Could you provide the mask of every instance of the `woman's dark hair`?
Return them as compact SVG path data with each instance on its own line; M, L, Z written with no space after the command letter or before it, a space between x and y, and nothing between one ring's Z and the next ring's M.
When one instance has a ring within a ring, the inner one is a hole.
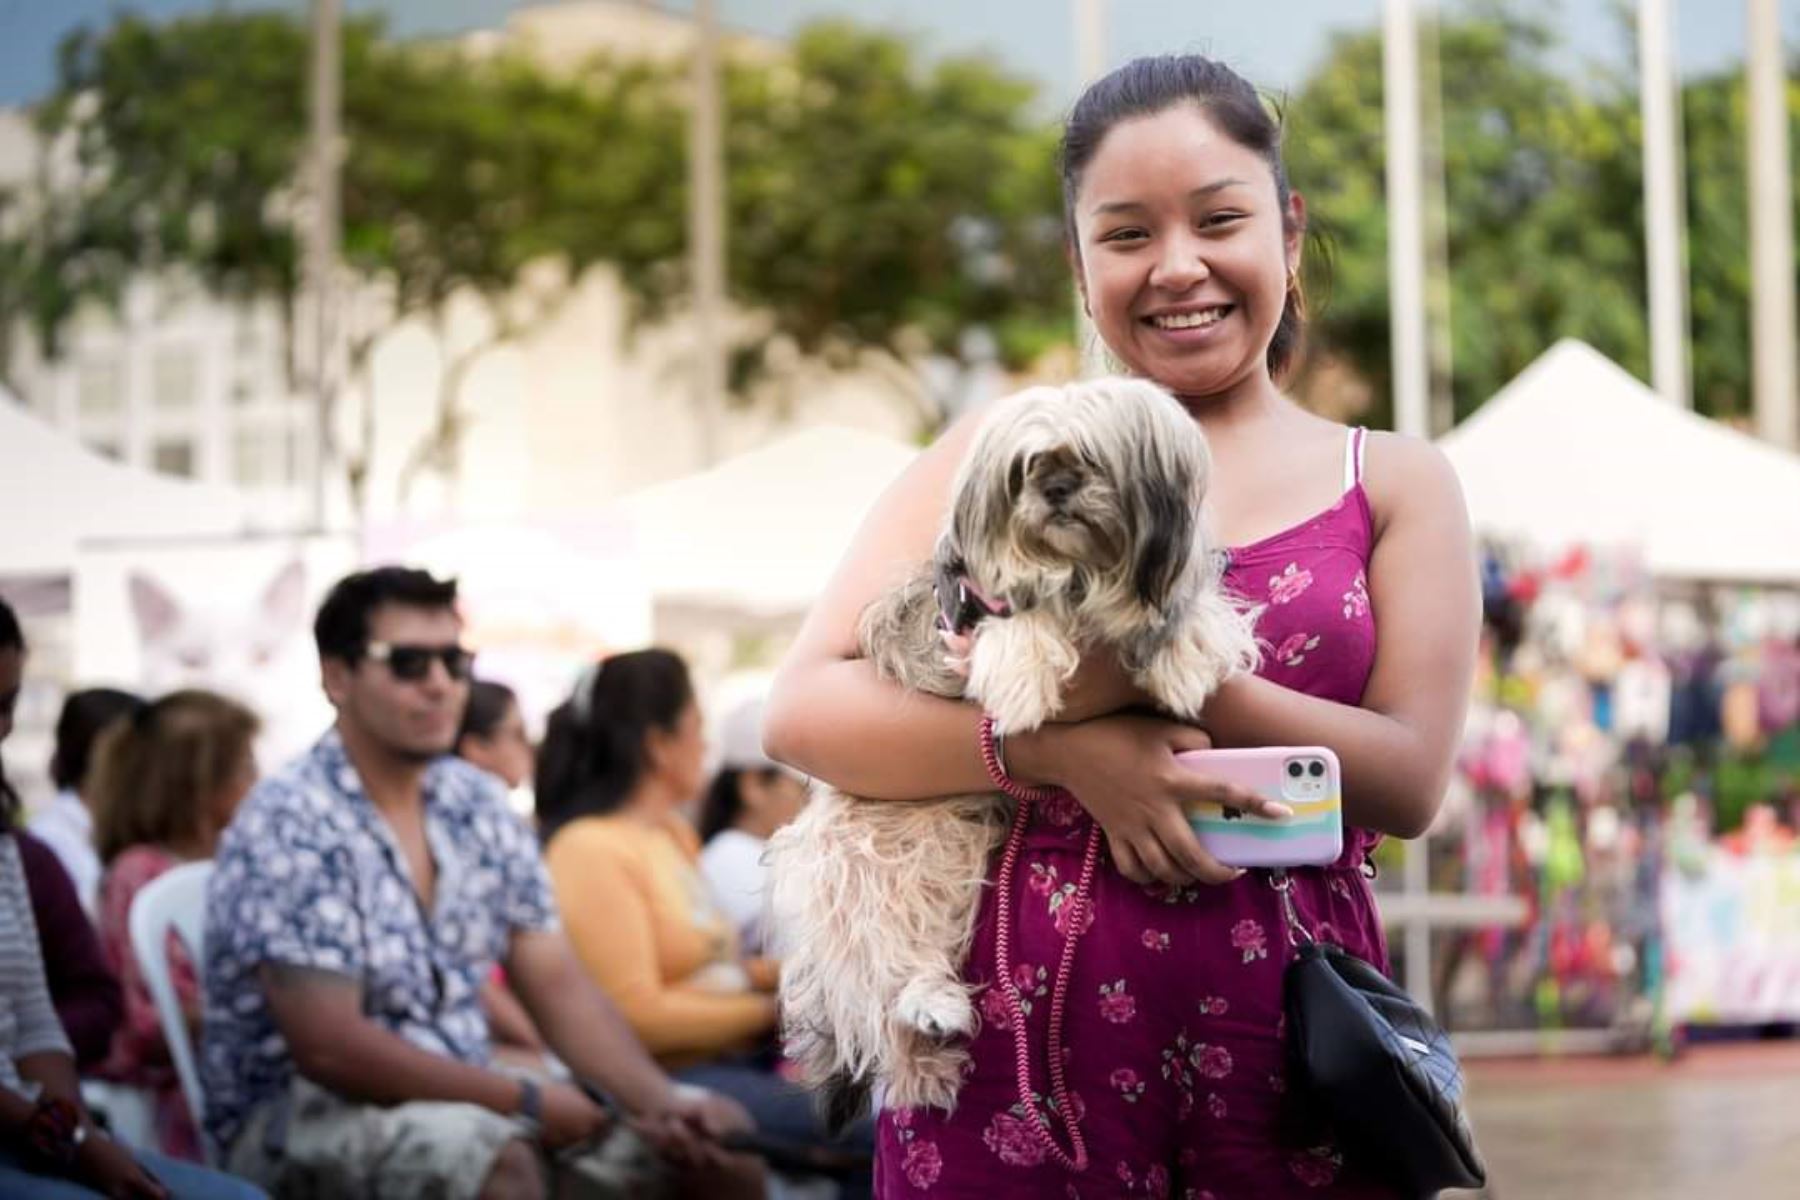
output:
M22 656L27 648L21 626L13 609L4 598L0 598L0 651L16 651ZM0 831L10 829L16 821L21 802L5 775L4 762L0 759Z
M468 702L453 744L459 748L464 738L472 736L486 740L491 738L511 707L516 704L516 695L512 689L503 684L485 680L477 680L471 684Z
M71 693L65 699L55 728L53 753L50 764L50 778L57 789L79 792L87 778L92 751L97 738L106 728L119 719L130 716L146 703L142 698L129 692L111 688L92 688Z
M643 776L647 763L646 739L652 730L672 731L695 697L688 669L680 656L664 649L650 649L611 656L576 684L575 695L551 712L538 758L534 783L538 818L546 840L571 819L613 812L628 798Z
M743 810L742 779L748 775L769 776L776 773L776 768L756 768L722 767L714 776L702 801L698 823L698 837L703 844L735 824Z
M1081 261L1074 208L1082 177L1106 136L1122 121L1154 115L1181 104L1194 103L1225 136L1261 156L1273 175L1284 227L1291 234L1288 212L1290 187L1282 155L1282 123L1253 85L1223 63L1198 55L1165 55L1134 59L1088 86L1066 120L1059 156L1066 234L1074 261ZM1266 355L1271 375L1279 378L1290 366L1305 325L1305 304L1298 277L1293 278L1278 325Z

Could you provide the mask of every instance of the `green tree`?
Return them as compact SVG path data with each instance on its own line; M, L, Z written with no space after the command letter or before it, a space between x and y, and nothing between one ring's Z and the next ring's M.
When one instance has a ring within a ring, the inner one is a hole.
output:
M1438 29L1443 87L1443 138L1452 298L1453 393L1457 417L1464 417L1560 337L1580 337L1640 376L1647 373L1639 138L1635 93L1628 82L1603 80L1587 89L1575 87L1553 64L1557 43L1543 24L1486 6L1445 20ZM1290 113L1290 172L1332 245L1334 270L1312 332L1314 350L1348 363L1374 387L1377 420L1391 420L1380 34L1369 32L1339 36L1326 60L1296 95Z
M1061 247L1060 204L1054 165L1055 132L1033 112L1034 87L981 59L949 59L928 67L907 38L828 22L803 31L786 59L738 66L729 74L727 128L730 193L730 282L735 299L767 319L766 330L739 354L740 378L754 377L783 342L835 366L890 364L910 368L929 355L964 364L985 351L968 333L979 328L1002 364L1017 368L1069 335L1071 302ZM947 418L939 400L922 396L928 429Z

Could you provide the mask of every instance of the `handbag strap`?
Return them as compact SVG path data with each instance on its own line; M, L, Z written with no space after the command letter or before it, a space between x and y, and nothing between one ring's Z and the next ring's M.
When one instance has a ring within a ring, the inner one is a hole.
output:
M1285 868L1276 867L1269 870L1268 875L1270 886L1277 892L1284 917L1284 922L1290 947L1297 948L1303 943L1308 945L1315 944L1316 940L1308 931L1300 920L1292 898L1292 879Z

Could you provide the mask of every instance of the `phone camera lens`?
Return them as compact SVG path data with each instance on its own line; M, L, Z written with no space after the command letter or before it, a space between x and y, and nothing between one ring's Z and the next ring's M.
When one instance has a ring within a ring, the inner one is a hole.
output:
M1287 772L1290 777L1297 779L1301 777L1304 769L1301 763L1297 761L1290 761L1287 765Z
M1316 778L1324 777L1325 772L1325 768L1323 763L1318 761L1313 761L1308 768L1309 774Z

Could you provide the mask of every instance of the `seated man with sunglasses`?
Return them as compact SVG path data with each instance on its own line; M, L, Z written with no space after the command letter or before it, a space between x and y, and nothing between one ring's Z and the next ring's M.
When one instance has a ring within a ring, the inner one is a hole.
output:
M256 787L222 836L208 893L202 1055L206 1127L225 1164L281 1197L405 1195L488 1198L577 1196L761 1195L761 1168L719 1148L720 1139L750 1131L749 1116L729 1100L671 1084L584 972L563 936L534 836L506 806L499 781L449 755L469 691L472 656L461 644L455 585L415 570L387 567L347 576L326 597L314 625L325 689L338 716L315 748ZM587 1088L524 1079L492 1069L480 987L497 961L547 1041Z

